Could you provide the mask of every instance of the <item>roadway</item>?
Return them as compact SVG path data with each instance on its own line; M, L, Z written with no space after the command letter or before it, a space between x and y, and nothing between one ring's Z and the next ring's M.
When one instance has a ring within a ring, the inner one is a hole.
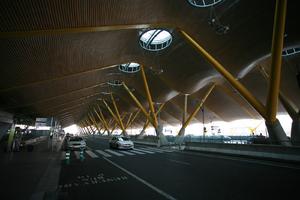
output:
M133 200L188 199L262 199L287 198L293 196L298 196L298 188L300 177L300 165L258 160L193 152L178 151L171 149L160 149L153 147L137 145L135 151L125 151L109 149L107 140L91 136L86 138L88 149L82 154L84 158L80 157L80 152L70 152L72 153L68 164L65 159L65 152L61 152L61 168L58 188L59 194L59 199L129 199Z

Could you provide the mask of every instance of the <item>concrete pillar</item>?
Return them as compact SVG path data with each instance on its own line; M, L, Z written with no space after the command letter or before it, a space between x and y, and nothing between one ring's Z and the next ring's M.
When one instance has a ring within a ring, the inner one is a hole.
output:
M298 113L298 116L293 119L291 131L291 141L293 145L300 146L300 110Z
M175 139L175 144L179 144L179 145L183 143L184 139L185 132L185 128L183 126L187 118L187 106L188 94L185 94L184 97L184 106L182 120L182 127L179 132Z
M291 142L290 141L287 137L278 119L276 119L276 121L272 123L268 123L267 120L265 123L268 130L269 136L272 144L277 144L287 146L291 146Z
M126 130L124 131L122 131L121 134L125 136L128 136L128 134Z
M163 123L161 121L160 117L160 113L157 114L158 127L154 130L156 131L156 135L158 138L158 147L165 145L169 144L168 143L167 139L163 133ZM158 109L159 108L155 109L158 110Z
M15 126L14 122L11 126L9 133L8 141L7 146L7 151L10 152L11 152L12 148L13 142L15 131Z
M145 131L146 127L144 126L142 130L138 136L136 137L139 139L143 139L145 135Z

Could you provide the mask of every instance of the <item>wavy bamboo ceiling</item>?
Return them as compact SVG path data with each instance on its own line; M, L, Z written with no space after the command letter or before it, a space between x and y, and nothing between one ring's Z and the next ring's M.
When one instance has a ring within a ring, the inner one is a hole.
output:
M99 1L89 0L31 0L25 1L5 0L0 2L0 55L1 59L0 76L0 109L15 113L20 113L32 116L53 116L58 118L64 126L79 122L101 99L110 99L104 93L113 91L121 113L129 113L137 110L136 106L123 87L110 87L106 82L110 80L120 80L125 82L146 107L147 101L140 72L129 74L119 71L118 65L130 62L136 62L145 66L146 74L154 102L160 103L167 102L161 114L162 121L167 124L176 124L181 123L183 108L184 94L191 94L188 98L188 110L190 114L197 102L201 100L210 82L217 82L217 86L204 104L205 120L223 120L228 121L244 118L262 118L222 77L178 32L178 27L188 33L219 61L235 76L260 100L265 104L267 91L267 82L259 70L262 66L268 71L270 64L270 52L275 1L243 0L224 0L213 7L203 8L196 8L186 0L103 0ZM295 104L300 108L300 94L296 76L299 71L299 53L283 58L282 92ZM165 49L156 52L144 50L139 43L140 33L152 27L164 28L172 34L173 39L171 45ZM296 1L289 1L288 6L286 26L285 48L300 47L300 32ZM212 22L212 18L229 29L225 34L220 34ZM142 126L145 120L141 114L134 126ZM194 122L202 122L202 113L195 116ZM106 117L110 118L108 111L100 104ZM280 105L279 112L286 112Z

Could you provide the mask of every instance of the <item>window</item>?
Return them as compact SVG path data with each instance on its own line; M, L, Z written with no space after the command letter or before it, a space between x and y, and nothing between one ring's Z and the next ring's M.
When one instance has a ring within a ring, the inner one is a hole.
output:
M204 8L207 7L213 6L217 4L223 0L188 0L189 3L196 7Z
M300 53L300 47L295 47L297 48L290 48L283 51L282 52L282 56L288 56L293 55L299 53Z
M128 63L119 65L119 70L126 73L134 73L139 71L140 69L140 65L137 63L131 62L133 63Z
M147 50L154 51L156 51L161 50L166 48L171 44L172 40L172 35L168 31L161 29L151 29L153 30L149 30L143 33L142 34L140 38L140 43L141 47Z

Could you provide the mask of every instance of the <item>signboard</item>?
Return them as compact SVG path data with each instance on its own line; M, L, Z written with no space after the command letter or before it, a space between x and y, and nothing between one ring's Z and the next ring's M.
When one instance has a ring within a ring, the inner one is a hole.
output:
M51 126L52 119L51 121L52 118L36 118L36 122L35 125L36 127L47 126Z

